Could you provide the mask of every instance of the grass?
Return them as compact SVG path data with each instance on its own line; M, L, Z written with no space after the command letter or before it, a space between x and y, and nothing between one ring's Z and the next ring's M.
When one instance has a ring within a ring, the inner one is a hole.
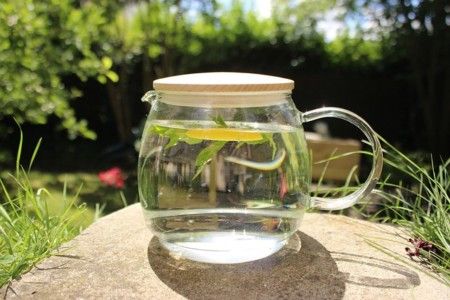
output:
M410 242L409 250L405 249L404 253L391 253L393 257L409 257L414 261L429 268L441 277L446 284L450 284L450 159L442 160L440 164L434 165L432 156L427 164L423 157L419 159L421 163L416 162L417 158L413 160L385 140L379 137L382 144L384 157L384 179L379 182L376 188L369 197L356 207L360 216L372 221L395 224L401 226L408 237L406 240ZM359 187L350 185L351 177L355 175L351 172L343 187L335 188L321 188L321 179L314 195L329 196L343 196L355 191ZM321 162L326 164L330 161L352 153L346 153ZM383 245L371 242L378 249L384 249ZM368 152L359 151L363 154L372 155ZM337 213L345 213L343 210Z
M29 173L40 144L39 141L26 170L21 164L21 157L23 138L21 134L17 156L15 172L7 174L7 179L0 179L0 188L2 195L0 203L0 287L28 270L40 260L52 254L54 250L64 242L69 240L80 232L79 216L86 212L84 205L77 205L77 193L71 196L67 192L66 186L64 187L60 198L61 202L58 213L52 214L49 207L49 199L53 198L49 190L44 188L34 189L31 183Z
M385 151L385 164L391 170L391 174L396 174L406 179L391 179L389 175L380 183L376 193L384 199L381 209L369 217L373 220L398 224L408 231L411 238L417 240L411 241L410 252L413 251L417 254L410 256L443 276L448 284L450 280L450 159L442 160L440 164L434 165L432 157L428 166L421 166L416 163L383 139L383 147ZM431 244L432 250L428 247L425 243Z
M31 184L34 188L45 186L53 196L53 200L49 198L49 209L53 212L57 213L62 201L60 201L64 187L66 186L67 193L72 194L78 193L78 198L78 203L86 203L86 209L91 216L95 213L96 209L100 209L103 215L113 212L125 206L117 189L106 186L101 183L96 173L80 172L65 173L38 171L30 171L29 176ZM124 196L129 202L137 202L137 188L134 178L127 179L127 187L123 190ZM86 216L88 220L83 225L89 225L90 216ZM82 189L78 192L78 189L81 184L83 185Z
M124 198L136 200L135 186L131 185L125 190L120 192L110 187L103 186L99 180L97 174L87 173L73 173L67 174L30 171L40 146L41 140L37 144L26 169L22 164L21 158L23 143L23 136L21 131L17 154L15 170L0 172L0 287L26 272L42 259L55 253L60 245L76 236L82 229L87 227L102 214L114 211L124 207Z

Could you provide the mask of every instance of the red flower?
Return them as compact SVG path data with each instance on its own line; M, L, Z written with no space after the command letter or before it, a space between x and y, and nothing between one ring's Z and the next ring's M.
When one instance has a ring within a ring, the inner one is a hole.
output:
M98 173L99 180L103 183L108 186L111 186L120 189L124 188L125 182L124 176L122 170L118 167L114 167L107 170Z
M405 250L406 251L408 256L412 258L415 256L420 256L420 250L423 250L428 252L434 250L434 248L432 244L419 238L410 239L407 240L414 246L414 249L410 249L409 247L406 247Z

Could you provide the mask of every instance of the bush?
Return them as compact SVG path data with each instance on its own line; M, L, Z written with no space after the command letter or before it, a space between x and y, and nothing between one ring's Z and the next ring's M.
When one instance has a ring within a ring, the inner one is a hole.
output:
M61 126L68 131L69 137L73 138L79 135L92 139L96 136L94 132L88 129L86 120L77 120L74 110L69 106L69 101L80 96L82 92L65 84L65 77L74 76L82 80L86 80L91 77L109 76L112 80L117 80L117 75L111 71L111 60L107 57L99 57L94 50L108 23L107 15L109 10L88 2L78 7L74 2L69 0L55 1L20 1L8 0L0 5L0 19L5 21L0 23L0 90L0 121L7 116L13 116L19 123L28 122L38 124L45 124L50 115L56 115L61 121Z

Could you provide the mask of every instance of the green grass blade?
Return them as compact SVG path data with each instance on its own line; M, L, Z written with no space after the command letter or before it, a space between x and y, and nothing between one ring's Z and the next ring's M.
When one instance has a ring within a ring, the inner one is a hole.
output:
M16 155L16 174L17 178L19 176L20 166L21 157L22 153L23 139L23 133L21 128L19 124L16 120L16 122L19 128L20 136L18 147Z
M29 173L31 169L35 159L40 147L42 141L42 137L41 139L40 137L35 147L30 160L28 167L28 171Z

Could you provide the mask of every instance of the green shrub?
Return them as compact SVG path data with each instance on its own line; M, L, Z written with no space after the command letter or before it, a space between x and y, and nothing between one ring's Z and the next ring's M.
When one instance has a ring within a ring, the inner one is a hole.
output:
M92 2L86 2L79 6L74 2L69 0L55 1L39 1L29 0L23 1L5 0L0 7L0 46L0 121L7 116L13 116L19 123L28 122L38 124L45 124L49 116L56 115L60 120L62 127L68 131L69 137L73 138L80 134L87 138L94 139L96 134L88 129L86 120L77 120L74 110L70 106L69 101L80 96L82 91L65 85L64 80L68 76L76 77L83 81L92 78L107 76L113 80L117 80L117 75L110 70L111 66L109 57L100 57L94 50L108 23L107 9Z

